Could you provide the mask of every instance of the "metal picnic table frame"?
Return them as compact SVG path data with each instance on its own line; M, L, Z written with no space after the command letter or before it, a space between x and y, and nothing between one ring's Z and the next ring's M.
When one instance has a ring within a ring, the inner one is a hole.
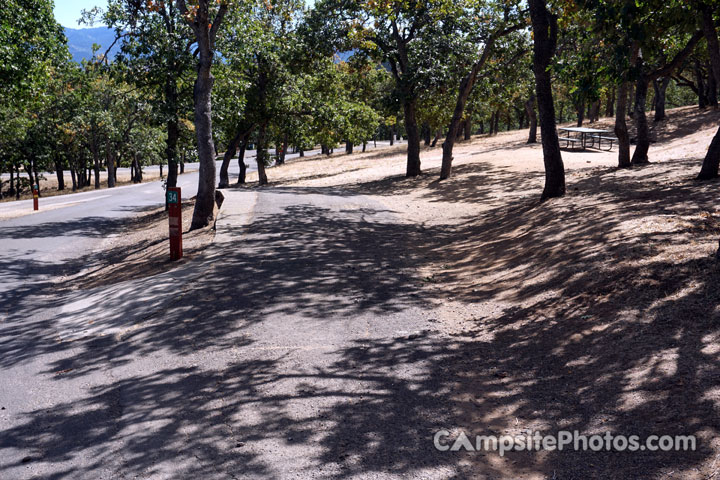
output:
M614 138L605 136L611 134L611 131L584 127L559 127L558 130L565 132L578 134L578 138L566 137L559 137L559 141L566 141L566 148L568 148L571 143L579 142L584 150L586 147L602 149L602 140L606 140L609 144L609 150L612 150L612 144L617 140ZM590 143L588 146L588 137L590 139ZM597 141L597 147L594 145Z

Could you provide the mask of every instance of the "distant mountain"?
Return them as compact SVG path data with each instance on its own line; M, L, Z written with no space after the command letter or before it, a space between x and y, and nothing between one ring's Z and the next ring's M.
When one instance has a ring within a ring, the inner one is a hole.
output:
M104 53L106 49L110 46L115 39L115 33L112 29L105 27L78 29L69 28L65 27L65 34L67 38L69 50L72 56L73 60L79 63L83 59L90 60L92 57L92 50L93 44L97 44L101 46L99 52ZM119 49L118 44L110 51L110 57L114 57Z

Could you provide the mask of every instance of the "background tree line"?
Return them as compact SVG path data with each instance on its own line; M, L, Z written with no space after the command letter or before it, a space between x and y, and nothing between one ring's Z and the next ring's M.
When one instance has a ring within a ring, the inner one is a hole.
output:
M167 185L174 186L186 162L200 162L200 185L192 227L211 222L216 184L215 160L221 159L219 187L229 185L229 163L237 158L240 168L239 183L245 183L245 151L255 148L260 185L268 182L266 166L284 163L286 153L319 148L328 155L341 145L349 155L373 140L394 140L399 134L407 139L407 176L421 174L421 148L443 144L442 179L451 176L454 144L476 133L494 134L501 130L527 128L529 142L542 141L546 170L545 199L565 193L564 170L555 124L570 121L579 125L614 116L619 168L641 165L650 160L652 123L664 120L666 108L697 103L699 108L717 108L720 53L717 34L720 7L713 1L609 0L320 0L309 9L302 0L162 1L111 0L107 8L84 12L84 22L100 21L116 32L116 43L98 48L92 61L72 63L61 28L54 19L50 0L11 0L0 32L0 171L11 176L0 184L0 195L18 197L45 172L55 172L58 189L102 188L101 171L107 188L115 186L117 167L130 167L132 181L141 182L146 165L167 166ZM697 175L702 179L716 178L720 161L720 138L717 134ZM118 44L120 53L111 59L106 52ZM72 185L65 185L64 171L70 171Z

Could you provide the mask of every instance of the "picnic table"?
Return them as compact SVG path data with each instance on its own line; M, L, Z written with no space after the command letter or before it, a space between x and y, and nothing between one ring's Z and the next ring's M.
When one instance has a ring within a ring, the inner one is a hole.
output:
M608 151L612 149L612 144L617 141L617 139L609 136L612 132L608 130L597 129L584 127L561 127L557 130L571 134L578 134L574 137L569 135L565 137L559 137L559 141L566 141L566 148L573 144L579 143L584 150L586 147L602 149L602 144L603 140L609 144Z

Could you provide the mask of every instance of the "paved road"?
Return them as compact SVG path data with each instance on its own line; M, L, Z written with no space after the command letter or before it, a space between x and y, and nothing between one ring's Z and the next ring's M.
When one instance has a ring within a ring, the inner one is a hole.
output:
M167 274L68 294L19 297L12 309L5 306L0 330L0 478L90 479L171 478L449 478L458 475L457 456L436 451L431 444L434 432L451 424L452 405L447 402L454 382L443 366L460 363L450 342L433 330L432 314L412 270L409 243L420 233L416 226L399 221L379 203L341 190L277 188L255 192L229 191L215 242L203 257Z
M121 231L125 218L145 209L156 208L164 203L164 192L160 180L141 184L53 197L41 198L41 212L32 214L32 200L0 203L0 305L14 301L20 295L25 295L32 286L44 283L63 272L68 261L79 258L96 248L102 239ZM183 198L190 198L197 193L198 164L187 164L188 173L178 177L178 186L182 188ZM237 161L233 160L229 170L231 184L235 181L239 172ZM255 152L251 150L245 158L250 170L255 170ZM319 150L305 152L308 157L321 154ZM377 148L388 147L388 142L377 142ZM287 160L295 159L298 154L288 154ZM6 217L19 214L23 216L2 220ZM218 172L221 162L217 162Z

